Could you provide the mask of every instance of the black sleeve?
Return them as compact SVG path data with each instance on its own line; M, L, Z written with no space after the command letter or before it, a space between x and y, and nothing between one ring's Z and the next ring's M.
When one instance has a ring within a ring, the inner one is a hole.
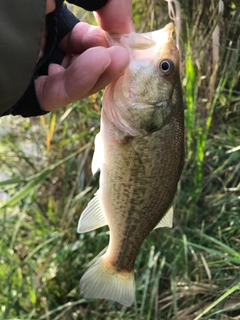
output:
M79 21L79 19L69 10L68 9L66 5L64 4L58 15L57 24L58 34L57 39L57 43L63 39L74 27Z
M66 0L70 3L74 4L83 8L86 10L90 11L94 11L99 9L103 7L108 1L109 0Z

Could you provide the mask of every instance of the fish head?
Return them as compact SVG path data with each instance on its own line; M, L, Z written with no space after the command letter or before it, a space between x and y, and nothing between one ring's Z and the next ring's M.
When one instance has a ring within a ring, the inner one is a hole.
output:
M178 104L182 105L182 99L179 69L179 53L173 38L174 25L170 23L163 28L163 29L147 33L139 34L133 32L119 37L111 37L109 42L113 45L119 44L125 47L129 51L130 57L130 63L121 76L108 86L106 90L103 105L109 118L120 130L134 136L159 130L166 123L173 112L178 108Z

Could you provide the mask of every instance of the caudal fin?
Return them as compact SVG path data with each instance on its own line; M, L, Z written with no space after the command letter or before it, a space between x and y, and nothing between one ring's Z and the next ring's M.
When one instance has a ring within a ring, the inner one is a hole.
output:
M83 276L80 281L80 289L81 293L86 299L97 298L108 299L113 300L123 305L127 306L131 306L133 302L134 298L135 287L134 282L134 272L126 274L117 273L107 268L104 261L105 257L102 256L89 268Z

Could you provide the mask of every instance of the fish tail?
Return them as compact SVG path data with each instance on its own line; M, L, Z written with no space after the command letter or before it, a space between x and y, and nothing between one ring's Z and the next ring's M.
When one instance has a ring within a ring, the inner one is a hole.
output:
M134 298L135 287L134 280L134 272L126 273L119 273L112 269L106 266L106 257L102 256L89 268L83 276L80 281L80 290L82 295L87 299L96 298L100 298L113 300L123 305L127 306L131 306L133 302Z

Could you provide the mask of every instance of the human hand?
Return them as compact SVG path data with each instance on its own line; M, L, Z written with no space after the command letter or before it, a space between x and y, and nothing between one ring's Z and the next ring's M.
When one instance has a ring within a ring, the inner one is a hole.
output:
M91 26L80 21L74 28L61 42L59 47L68 54L61 65L53 64L49 66L49 72L48 76L41 76L35 80L35 87L37 98L42 109L46 111L51 111L67 105L72 102L80 100L102 89L121 73L127 65L129 61L129 55L125 48L117 46L108 48L108 44L106 40L105 33L101 28ZM102 27L107 31L112 30L113 33L127 33L133 30L131 11L131 0L123 0L120 4L115 0L109 0L108 4L96 13L96 17ZM123 10L123 14L118 14L118 18L113 18L120 9Z

